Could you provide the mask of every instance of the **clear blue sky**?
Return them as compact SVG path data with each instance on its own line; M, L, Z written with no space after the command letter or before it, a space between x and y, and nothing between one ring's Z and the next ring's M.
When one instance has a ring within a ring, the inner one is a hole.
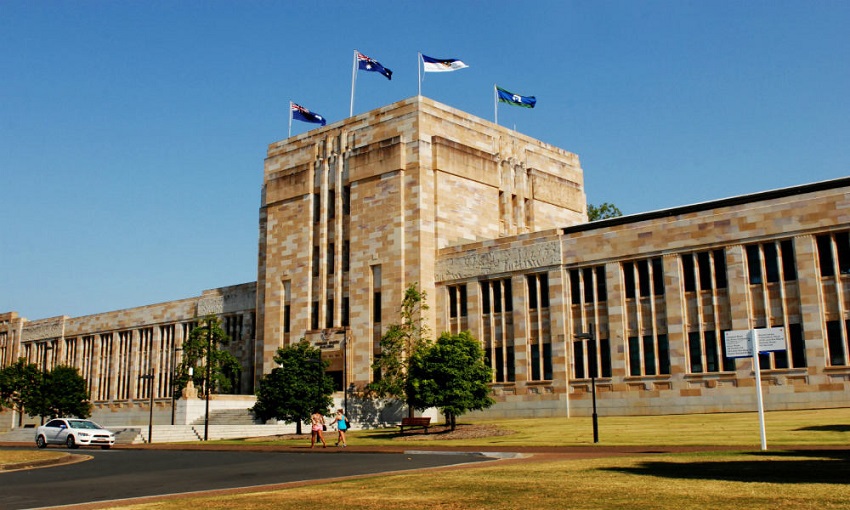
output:
M203 289L255 281L262 164L268 144L286 138L290 99L335 121L348 116L353 49L358 49L394 71L392 82L375 73L358 74L355 114L417 94L417 51L436 58L461 58L469 69L425 76L423 95L493 121L493 83L539 100L534 110L500 106L499 122L580 156L590 203L612 202L630 214L846 176L850 167L850 2L842 1L428 1L94 1L0 0L0 311L15 311L30 319L91 314L199 295ZM293 135L314 125L294 122Z

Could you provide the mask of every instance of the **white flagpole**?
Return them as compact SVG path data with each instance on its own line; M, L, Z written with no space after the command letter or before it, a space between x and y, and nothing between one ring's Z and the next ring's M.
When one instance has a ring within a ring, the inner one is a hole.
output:
M418 95L421 96L421 88L422 74L421 67L422 55L420 51L418 54L417 64L418 76Z
M765 426L764 409L761 384L758 331L755 328L751 331L752 337L753 359L753 367L755 374L755 378L757 394L757 400L758 414L761 442L761 451L767 451Z
M288 137L291 137L292 117L292 105L293 105L292 101L290 101L289 116L289 126Z
M498 125L498 95L497 86L498 85L494 84L494 114L495 124Z
M353 116L354 98L356 78L357 64L357 51L355 48L353 57L354 59L352 73L351 97L350 102L350 117Z

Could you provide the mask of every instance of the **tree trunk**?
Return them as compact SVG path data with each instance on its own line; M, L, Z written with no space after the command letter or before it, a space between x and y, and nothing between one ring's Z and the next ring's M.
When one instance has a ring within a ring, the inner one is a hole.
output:
M302 424L301 420L297 420L296 425L296 433L297 435L301 435L302 433Z
M453 413L449 415L450 423L451 427L451 431L455 431L456 427L456 417Z

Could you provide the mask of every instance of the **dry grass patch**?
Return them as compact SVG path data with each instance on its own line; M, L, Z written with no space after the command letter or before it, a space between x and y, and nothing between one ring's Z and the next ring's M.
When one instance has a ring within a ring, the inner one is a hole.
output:
M0 471L9 469L16 468L23 464L37 463L66 457L70 454L63 452L58 452L31 450L0 450Z

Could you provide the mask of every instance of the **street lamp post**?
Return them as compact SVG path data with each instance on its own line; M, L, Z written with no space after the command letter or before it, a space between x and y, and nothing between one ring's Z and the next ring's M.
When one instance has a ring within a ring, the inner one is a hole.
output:
M212 325L211 320L207 322L208 335L207 358L207 363L205 376L206 384L205 420L204 421L204 441L208 441L209 433L209 411L211 387L211 375L212 353Z
M347 377L348 373L347 364L347 352L348 346L347 333L343 338L342 342L343 356L343 362L342 381L343 385L344 397L343 402L344 412L347 416L349 412L348 405L348 384Z
M154 380L155 378L154 373L152 368L149 373L138 377L142 380L150 380L149 390L150 394L149 407L149 416L148 439L148 443L152 445L152 428L153 418L154 396Z
M47 366L48 354L49 351L53 350L53 345L49 343L44 343L44 353L42 367L42 374L46 374L47 370ZM40 418L41 421L41 425L44 425L44 418L43 414Z
M575 338L580 339L586 339L593 344L593 359L588 358L590 376L591 380L592 400L592 417L593 439L593 443L599 443L598 430L598 421L596 397L597 358L597 347L593 324L589 324L589 332L576 334Z
M176 361L178 352L182 352L182 348L178 347L175 347L172 357L172 361L171 392L171 425L175 425L176 403L176 378L177 374Z

